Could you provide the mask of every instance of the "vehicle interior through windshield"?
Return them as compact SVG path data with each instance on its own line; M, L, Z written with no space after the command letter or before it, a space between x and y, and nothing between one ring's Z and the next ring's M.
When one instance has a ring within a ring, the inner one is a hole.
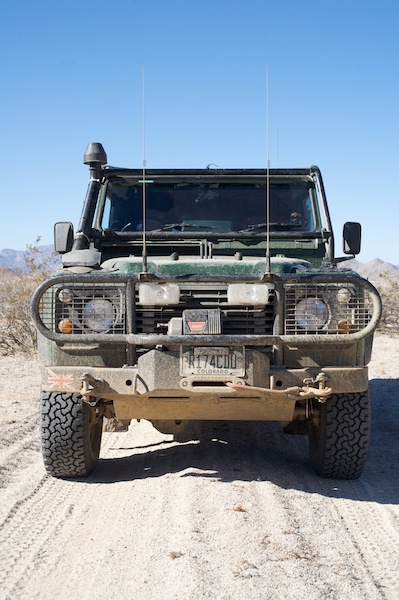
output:
M259 183L202 183L178 181L173 183L147 182L145 194L146 204L146 229L150 231L158 230L167 231L200 231L223 232L262 231L266 226L266 199L267 195L265 182ZM315 227L315 217L312 198L312 186L310 181L302 181L270 183L270 227L285 230L313 231ZM137 232L143 229L142 207L143 203L143 184L119 178L108 181L102 221L102 229Z

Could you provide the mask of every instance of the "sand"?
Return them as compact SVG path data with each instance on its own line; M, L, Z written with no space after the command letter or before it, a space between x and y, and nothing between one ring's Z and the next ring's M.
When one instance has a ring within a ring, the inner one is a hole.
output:
M370 370L370 385L373 414L372 440L366 469L359 481L322 480L313 473L307 462L307 438L300 436L285 436L277 424L228 424L213 428L212 441L175 443L171 436L160 434L146 421L132 423L127 433L104 433L99 467L87 480L56 480L45 475L40 452L38 420L39 376L37 362L20 357L0 358L0 437L0 599L5 600L86 600L219 599L395 599L399 598L399 475L399 339L377 335Z

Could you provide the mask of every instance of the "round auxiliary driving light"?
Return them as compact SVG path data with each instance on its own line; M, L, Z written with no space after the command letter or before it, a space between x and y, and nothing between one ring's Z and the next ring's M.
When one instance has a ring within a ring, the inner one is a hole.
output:
M347 288L340 288L338 291L337 296L338 302L341 304L348 304L352 298L352 296L351 291Z
M74 295L71 289L67 288L64 288L59 291L58 296L60 302L65 303L72 303L74 296Z

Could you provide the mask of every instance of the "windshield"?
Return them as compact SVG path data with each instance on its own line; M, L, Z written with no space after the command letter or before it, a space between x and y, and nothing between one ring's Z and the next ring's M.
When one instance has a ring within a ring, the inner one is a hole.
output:
M190 181L162 182L149 181L146 184L146 230L151 231L209 231L214 233L221 232L263 232L266 227L266 182L216 182L202 183ZM270 229L278 231L287 230L314 231L316 224L313 183L309 180L300 180L290 181L286 179L270 183ZM121 231L139 232L143 230L142 207L143 184L136 179L119 177L108 181L101 225L102 229Z

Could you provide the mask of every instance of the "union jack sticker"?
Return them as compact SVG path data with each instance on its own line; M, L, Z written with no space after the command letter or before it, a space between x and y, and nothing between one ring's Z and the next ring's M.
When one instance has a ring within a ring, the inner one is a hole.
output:
M73 390L74 379L71 373L67 374L59 373L58 374L48 369L48 382L50 389L64 390L67 389Z

